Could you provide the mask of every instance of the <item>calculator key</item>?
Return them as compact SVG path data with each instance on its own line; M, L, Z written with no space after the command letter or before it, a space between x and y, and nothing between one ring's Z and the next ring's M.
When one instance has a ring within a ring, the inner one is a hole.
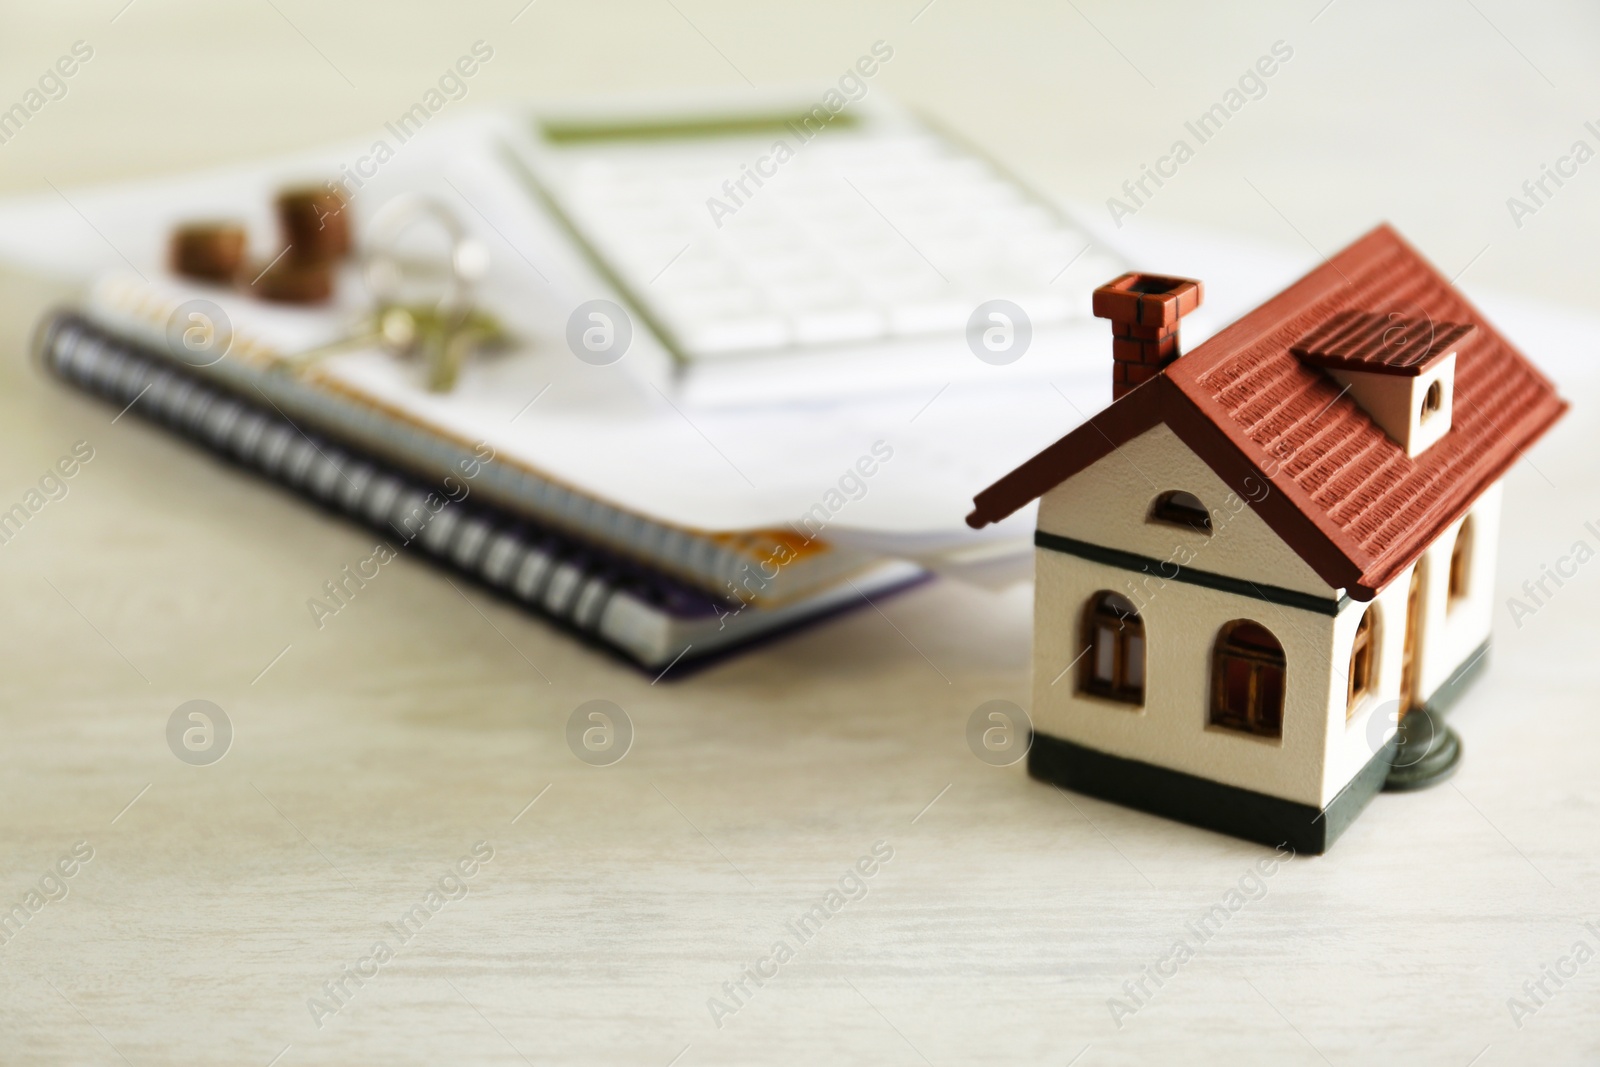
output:
M702 322L718 318L732 318L748 316L760 310L764 303L755 288L731 287L714 287L682 292L675 296L669 318L675 320Z
M950 298L899 305L891 309L889 316L890 331L895 335L905 336L954 331L964 328L967 320L976 304L970 301Z
M787 347L794 343L794 334L789 323L780 316L752 316L744 318L710 321L692 325L676 332L680 346L690 352L702 354L722 354L734 352L764 350Z
M937 298L945 293L946 287L935 277L925 271L889 273L879 273L867 270L858 275L861 291L871 299L888 304L904 304L915 303Z
M801 344L822 344L870 340L885 336L888 329L887 315L873 308L844 306L831 308L821 307L793 316L795 338Z
M769 284L782 283L802 283L809 280L836 279L839 275L826 258L808 250L797 254L749 259L742 265L745 273L750 277Z
M852 295L852 287L846 279L835 276L823 276L792 283L769 285L765 291L767 298L774 306L791 310L840 305L849 301Z

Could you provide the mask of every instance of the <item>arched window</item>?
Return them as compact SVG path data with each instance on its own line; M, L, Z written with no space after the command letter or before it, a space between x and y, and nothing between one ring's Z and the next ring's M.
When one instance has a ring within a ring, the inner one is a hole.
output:
M1453 607L1466 596L1468 590L1473 538L1473 522L1470 515L1462 524L1456 536L1450 559L1448 589L1448 606Z
M1210 724L1272 738L1281 738L1285 685L1286 662L1281 644L1264 626L1248 620L1236 620L1225 625L1220 631L1214 648L1212 697Z
M1358 705L1372 691L1375 678L1375 663L1377 648L1377 638L1375 620L1377 607L1371 607L1363 615L1358 624L1353 643L1348 673L1347 718L1353 715Z
M1421 608L1425 583L1429 580L1428 561L1425 555L1414 567L1408 587L1404 635L1402 647L1400 695L1400 713L1403 717L1419 703L1418 669L1422 625Z
M1143 623L1130 601L1115 593L1103 592L1092 597L1086 608L1084 622L1084 643L1087 647L1081 662L1079 688L1083 692L1135 705L1143 704L1145 667L1145 640Z
M1436 380L1430 384L1425 393L1420 410L1419 421L1426 421L1441 410L1443 405L1442 386L1440 382Z
M1148 515L1150 521L1180 526L1208 535L1213 531L1210 513L1195 495L1184 491L1175 490L1160 494L1151 505Z

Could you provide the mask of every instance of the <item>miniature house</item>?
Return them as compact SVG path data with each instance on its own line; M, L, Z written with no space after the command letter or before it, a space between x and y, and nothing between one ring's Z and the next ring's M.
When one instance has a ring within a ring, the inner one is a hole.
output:
M1095 292L1095 314L1112 320L1113 403L977 496L968 524L984 527L1038 499L1031 774L1068 788L1257 841L1322 853L1383 785L1395 760L1398 716L1437 717L1487 663L1502 476L1566 409L1552 386L1392 229L1379 227L1201 346L1179 357L1178 320L1202 300L1199 282L1141 274L1124 275Z

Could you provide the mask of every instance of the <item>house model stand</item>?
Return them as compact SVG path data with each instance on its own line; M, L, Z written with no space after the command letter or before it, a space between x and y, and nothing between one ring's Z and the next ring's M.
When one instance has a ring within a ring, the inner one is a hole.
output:
M1437 717L1487 664L1502 476L1566 409L1552 385L1391 228L1379 227L1189 354L1179 357L1177 322L1203 299L1199 281L1127 274L1095 291L1094 313L1112 321L1113 403L977 496L968 524L981 528L1038 499L1031 775L1076 791L1264 843L1323 853L1384 784L1411 788L1450 773L1461 748ZM1421 760L1395 758L1418 721L1433 735Z

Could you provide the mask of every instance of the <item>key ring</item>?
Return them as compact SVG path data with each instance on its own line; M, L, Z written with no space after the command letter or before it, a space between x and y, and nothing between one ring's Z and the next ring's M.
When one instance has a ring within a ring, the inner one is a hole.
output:
M429 388L437 392L450 389L473 339L468 327L473 319L475 287L489 266L487 248L466 232L457 215L440 201L418 193L402 193L387 201L373 216L363 248L363 273L368 289L377 303L377 327L384 344L399 355L412 354L421 343L429 364ZM430 314L418 314L419 301L407 299L406 288L439 280L438 264L404 258L399 249L400 238L413 227L427 221L442 230L451 244L447 260L448 282Z
M451 247L448 262L450 274L449 289L438 301L440 315L470 311L474 287L487 269L487 251L481 243L467 233L456 214L438 200L416 193L402 193L387 201L373 216L364 246L363 271L369 291L383 305L405 303L399 291L406 282L409 267L414 273L415 261L408 262L399 253L397 246L400 237L416 223L427 220L437 223L450 239Z

